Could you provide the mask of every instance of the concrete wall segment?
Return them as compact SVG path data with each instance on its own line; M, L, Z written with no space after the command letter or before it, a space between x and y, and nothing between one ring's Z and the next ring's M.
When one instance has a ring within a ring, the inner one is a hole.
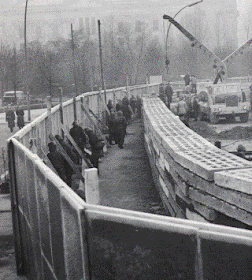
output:
M238 191L240 182L237 178L240 170L246 174L247 181L246 190L250 192L249 177L248 173L251 167L251 163L245 160L217 148L212 144L181 124L180 120L171 114L165 115L160 109L160 115L158 109L161 103L154 98L151 106L151 98L143 98L144 117L144 120L147 132L149 136L148 146L149 151L152 151L150 161L154 160L158 172L164 181L163 169L165 168L165 162L167 162L169 171L177 183L178 192L174 192L180 195L182 199L186 199L187 203L191 202L195 204L198 212L202 211L203 215L210 218L209 212L219 211L240 221L251 224L250 218L251 198L244 193L239 194L233 191L234 188ZM213 195L213 201L218 202L209 205L195 196L188 197L188 192L189 188L196 193L200 190L205 197ZM233 169L232 182L236 183L236 187L233 188L228 189L228 185L227 178L229 173L232 174ZM233 205L241 215L242 213L242 218L238 218L234 213ZM232 215L229 215L229 209L232 209ZM214 183L216 179L220 186ZM203 207L197 207L201 204ZM211 218L212 221L214 215Z
M234 190L251 195L252 195L252 169L248 168L249 169L230 170L226 171L216 172L214 175L214 180L216 185L220 186Z
M224 170L250 168L252 167L252 163L249 162L243 159L220 150L214 149L209 150L201 149L196 149L192 151L188 150L176 153L176 159L179 164L200 176L201 177L209 181L214 181L214 172Z

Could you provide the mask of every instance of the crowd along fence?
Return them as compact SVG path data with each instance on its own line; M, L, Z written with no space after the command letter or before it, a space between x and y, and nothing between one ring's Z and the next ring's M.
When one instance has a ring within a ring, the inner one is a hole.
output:
M47 151L48 138L49 133L60 134L60 126L62 122L69 129L74 119L74 100L69 100L61 106L56 106L25 127L8 140L9 169L11 184L11 195L17 269L18 274L24 274L30 279L181 279L251 279L251 255L252 235L250 231L181 219L112 208L98 205L92 205L87 203L82 199L57 176L45 163L43 158ZM81 104L92 109L97 116L102 111L100 103L105 93L93 92L80 95L76 99L76 116L79 123L85 125L91 125L81 108ZM142 97L158 93L158 85L144 85L130 88L128 94L125 88L116 89L106 92L106 98L114 101L120 99L126 94Z

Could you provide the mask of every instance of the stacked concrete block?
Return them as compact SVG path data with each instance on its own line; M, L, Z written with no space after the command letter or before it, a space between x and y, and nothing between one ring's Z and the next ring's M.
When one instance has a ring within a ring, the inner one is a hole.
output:
M184 125L166 106L156 98L143 98L143 110L145 129L146 134L148 138L148 151L152 151L149 157L156 174L156 183L161 194L161 197L167 197L162 201L169 204L166 208L171 210L171 216L184 217L199 220L222 223L223 219L230 220L234 219L243 226L252 226L252 202L251 198L252 186L251 182L252 178L252 163L246 160L219 149Z

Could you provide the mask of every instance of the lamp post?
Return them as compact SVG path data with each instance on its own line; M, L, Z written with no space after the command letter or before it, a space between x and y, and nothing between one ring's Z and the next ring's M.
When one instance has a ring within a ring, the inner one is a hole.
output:
M168 74L168 66L170 62L168 58L168 37L171 26L171 21L170 23L167 30L165 45L166 49L166 56L165 61L167 72L167 76ZM176 16L183 10L188 7L191 7L198 4L203 2L203 0L199 1L198 1L191 4L189 4L183 7L174 15L173 19L175 19ZM164 14L163 19L166 19L165 15Z

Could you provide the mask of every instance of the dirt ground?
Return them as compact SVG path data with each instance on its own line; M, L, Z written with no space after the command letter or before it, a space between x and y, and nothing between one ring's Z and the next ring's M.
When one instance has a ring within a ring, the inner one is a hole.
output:
M220 131L222 132L217 132L215 128L209 123L204 121L190 121L190 128L198 134L207 139L222 140L228 139L229 140L234 140L245 139L249 137L252 137L252 126L242 127L238 123L236 127L232 127L230 128L228 123L227 122L226 130Z
M216 141L220 141L223 149L232 152L238 151L237 150L238 145L241 144L245 147L247 151L252 151L251 143L252 137L252 116L251 114L248 123L242 123L238 120L232 123L225 120L220 120L219 123L214 125L209 122L205 121L195 121L192 119L190 119L189 124L191 129L212 143Z

